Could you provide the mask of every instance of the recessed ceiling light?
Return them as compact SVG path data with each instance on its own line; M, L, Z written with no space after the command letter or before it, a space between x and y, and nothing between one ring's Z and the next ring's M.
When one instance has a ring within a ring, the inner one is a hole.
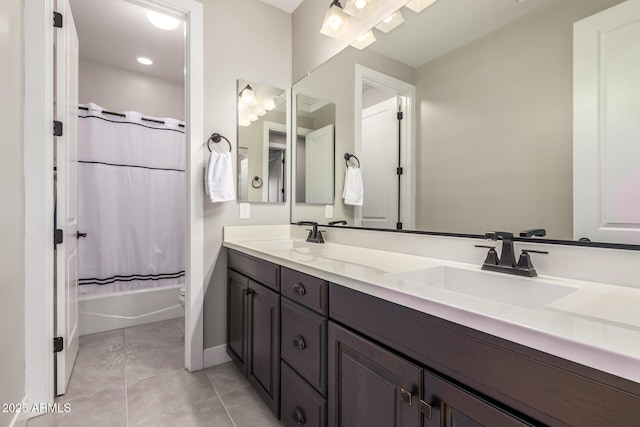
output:
M153 63L154 62L150 59L145 57L138 57L136 58L139 63L145 65L152 65Z
M155 26L161 29L166 30L175 30L180 25L180 21L176 18L159 13L151 10L147 10L147 19Z

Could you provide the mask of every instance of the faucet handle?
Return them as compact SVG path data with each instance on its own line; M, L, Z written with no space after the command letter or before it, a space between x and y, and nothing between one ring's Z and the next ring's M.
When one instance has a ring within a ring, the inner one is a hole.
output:
M475 247L480 248L484 248L489 249L489 250L485 259L483 263L485 265L498 265L499 261L498 255L495 249L495 246L483 245L474 245Z
M523 249L521 254L517 263L517 268L529 271L533 273L532 277L537 275L534 267L531 261L530 253L546 254L550 253L547 251L543 251L528 249Z

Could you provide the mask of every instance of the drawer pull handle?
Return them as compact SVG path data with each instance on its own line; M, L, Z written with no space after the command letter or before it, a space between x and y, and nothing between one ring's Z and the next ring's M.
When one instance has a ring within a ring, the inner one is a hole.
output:
M301 283L297 283L293 285L292 290L295 293L301 296L305 295L306 294L306 290L303 284Z
M248 289L244 289L244 291L243 291L245 295L252 295L256 292L254 290L247 288Z
M306 347L306 345L303 337L299 335L293 339L293 346L298 349L301 350L305 349Z
M307 422L305 418L304 413L300 407L296 406L292 414L292 416L297 425L303 425Z
M402 387L400 391L401 393L401 397L402 401L408 404L408 406L412 406L412 393L408 391L403 388Z
M429 419L433 418L432 417L432 405L428 404L428 403L422 400L420 400L420 409L421 413Z

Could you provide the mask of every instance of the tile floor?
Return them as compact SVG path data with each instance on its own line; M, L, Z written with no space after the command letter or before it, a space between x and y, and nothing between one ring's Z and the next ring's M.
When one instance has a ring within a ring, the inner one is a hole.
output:
M80 350L67 392L55 402L71 404L71 412L50 414L31 419L27 425L31 427L51 426L72 427L168 426L173 427L207 426L264 427L281 425L232 362L227 363L193 373L183 370L184 319L173 319L165 321L80 337Z

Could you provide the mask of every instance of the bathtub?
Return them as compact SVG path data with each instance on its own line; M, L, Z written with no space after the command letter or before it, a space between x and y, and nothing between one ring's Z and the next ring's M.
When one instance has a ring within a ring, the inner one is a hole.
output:
M80 335L83 335L112 330L180 317L184 316L184 310L179 303L179 291L183 284L107 294L87 295L79 296L79 319Z

